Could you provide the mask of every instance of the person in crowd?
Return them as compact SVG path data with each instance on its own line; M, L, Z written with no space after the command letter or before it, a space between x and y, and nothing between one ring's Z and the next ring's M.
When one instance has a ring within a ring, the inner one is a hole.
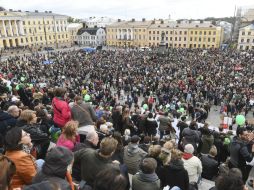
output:
M141 161L140 165L140 169L132 178L132 190L138 190L142 189L151 190L160 190L160 180L155 172L157 165L157 163L155 159L153 158L145 158Z
M169 123L173 122L173 117L169 116L169 113L167 112L165 112L164 115L161 115L158 120L159 122L159 123L160 138L161 140L164 134L164 132L168 127Z
M188 124L186 122L186 116L182 116L177 124L177 126L179 130L179 142L178 140L179 144L179 146L182 141L182 136L183 138L182 133L185 128L188 128Z
M148 148L148 153L146 157L150 158L154 158L156 160L157 164L156 171L155 171L158 176L158 172L159 173L161 168L163 165L163 163L159 156L160 156L162 147L159 145L150 145L149 150Z
M214 143L214 138L212 134L211 133L211 132L208 127L203 127L201 140L200 144L201 148L201 153L204 154L208 154L209 151Z
M119 165L116 166L116 165L112 163L111 158L115 151L117 147L117 142L118 141L111 137L106 137L101 141L100 145L100 149L98 150L94 150L90 148L84 149L82 149L74 153L74 164L78 164L80 166L81 170L81 179L85 181L88 185L92 186L94 184L95 176L102 170L106 168L113 167L118 167L119 169Z
M86 136L86 138L83 142L77 143L76 143L74 147L73 152L75 152L79 150L87 148L91 148L96 149L99 142L99 137L96 131L94 129L93 131L89 131Z
M69 121L68 121L62 129L62 133L59 137L56 144L58 146L62 146L68 148L69 150L73 151L74 148L76 144L80 142L80 138L78 134L77 135L78 121L71 120Z
M95 180L93 187L93 190L128 190L128 182L124 175L122 175L120 171L116 168L112 167L113 168L107 168L101 171L96 175Z
M32 178L36 175L37 171L37 166L35 160L32 155L27 153L23 150L23 146L26 145L30 147L32 147L31 138L30 139L30 134L21 129L22 128L15 127L10 130L6 133L5 140L5 145L6 151L5 155L14 163L16 167L16 171L11 181L10 188L11 189L18 188L22 188L24 185L28 185L32 183Z
M182 190L189 190L189 178L188 173L184 167L182 159L182 152L179 150L175 149L171 151L171 153L168 158L167 161L163 167L160 172L159 177L161 181L161 186L162 188L167 186L174 187L178 187Z
M200 141L201 134L198 130L197 132L197 125L195 121L192 121L189 126L189 127L184 129L182 133L183 138L182 141L183 146L187 145L188 144L192 144L193 148L194 146L195 151L197 151L197 145Z
M153 114L151 113L152 112L148 113L148 116L146 120L145 127L145 131L147 132L145 132L147 136L155 136L157 133L157 128L158 126L157 121L153 118Z
M1 167L0 174L0 189L4 190L8 190L12 189L10 187L11 181L13 177L16 172L16 167L13 161L12 161L7 157L4 155L0 155L0 169Z
M48 134L46 133L47 132L42 130L46 128L46 127L37 123L37 119L36 112L32 110L23 110L21 113L19 118L17 122L17 126L18 126L26 132L30 134L32 141L33 144L35 148L36 152L34 156L38 159L44 159L46 155L50 142Z
M45 162L42 167L42 170L33 177L32 183L35 184L45 181L53 181L59 185L60 189L73 190L73 185L71 180L71 176L70 174L74 158L73 153L68 149L64 147L53 147L48 153L45 159Z
M123 110L122 121L122 129L121 134L124 134L122 133L126 130L124 129L129 129L131 131L131 135L133 135L137 132L136 131L135 127L131 119L130 118L130 112L129 108L127 108Z
M79 127L84 127L90 125L94 125L97 119L95 112L91 106L92 105L83 102L82 97L78 96L77 95L74 99L74 103L72 109L71 107L72 119L78 121L79 123Z
M128 169L128 173L132 175L136 174L139 169L139 165L141 160L148 154L140 148L138 146L140 140L141 140L139 136L135 135L131 137L131 141L128 145L124 147L124 155L123 159L125 164L126 164Z
M18 118L20 113L20 109L15 105L13 105L8 108L7 112L2 111L1 109L0 114L0 134L2 134L4 136L9 129L16 126L17 118Z
M189 180L190 184L196 187L197 187L198 184L201 176L202 170L202 164L199 158L193 155L194 151L194 148L192 144L186 144L184 148L184 152L182 158L183 164L184 162L184 167L187 171L188 172Z
M210 150L209 153L210 154L203 155L201 156L202 170L202 178L203 178L210 180L214 180L216 176L217 178L218 172L218 165L219 165L216 159L215 158L217 154L217 150L215 146L213 145Z
M66 89L64 88L56 88L54 94L55 92L55 96L52 101L53 112L54 114L53 120L56 127L62 128L67 122L71 120L71 110L68 104L65 100Z
M239 168L242 172L243 176L243 180L246 181L248 177L249 172L251 168L245 163L247 162L251 162L253 158L254 146L254 145L252 145L250 150L249 151L248 144L253 138L253 135L251 134L249 135L245 127L238 127L236 132L236 136L234 137L230 147L230 155L229 168Z

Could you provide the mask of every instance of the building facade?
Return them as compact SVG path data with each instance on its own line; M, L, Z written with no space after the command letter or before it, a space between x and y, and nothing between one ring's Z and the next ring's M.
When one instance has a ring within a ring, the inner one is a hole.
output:
M161 41L162 33L165 32L165 43L167 47L182 48L219 48L223 40L223 28L213 25L209 22L202 22L198 21L186 22L187 21L179 22L172 21L168 22L163 21L165 20L161 20L145 21L143 18L143 21L133 21L118 22L107 27L107 45L112 46L118 46L127 47L125 46L143 47L147 46L152 47L158 47Z
M15 11L9 10L11 11L0 11L0 25L1 29L0 48L20 47L24 46L28 46L37 49L44 47L53 47L57 48L69 45L69 34L67 30L67 16L63 15L55 14L50 11L40 12L37 11L33 12L27 12Z
M77 41L79 45L93 47L102 46L106 45L106 32L104 28L82 28L78 31L77 36Z
M107 40L107 45L111 46L130 47L141 47L148 46L149 42L148 41L148 28L151 24L151 21L147 21L144 19L141 21L136 21L133 19L130 21L125 21L117 20L119 21L108 26L106 26Z
M115 23L118 20L112 19L114 18L104 17L91 17L89 18L83 20L83 21L88 27L89 28L95 28L93 27L101 28L105 28L107 24L108 25Z
M249 25L240 29L239 33L238 44L238 49L241 50L250 50L250 49L254 50L254 24L250 24L252 25Z
M68 25L67 28L67 29L69 33L70 41L71 45L78 44L78 35L77 37L78 30L82 28L82 24L80 23L72 23Z

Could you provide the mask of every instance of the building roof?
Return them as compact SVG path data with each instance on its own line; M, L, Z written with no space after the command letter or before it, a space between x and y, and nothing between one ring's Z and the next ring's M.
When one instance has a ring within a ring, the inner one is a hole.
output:
M84 33L85 32L89 33L91 35L96 35L97 30L101 28L82 28L78 30L77 35L80 35Z
M247 26L241 28L240 30L246 30L244 29L254 30L254 24L251 24Z
M82 27L82 24L80 23L72 23L68 25L67 28L77 28Z
M209 23L194 23L196 22L192 23L176 23L172 22L172 23L155 24L153 24L149 27L150 29L161 28L178 28L187 29L194 28L192 29L197 28L197 29L200 28L215 28L216 30L217 26L214 25Z
M46 17L50 16L63 17L68 17L67 15L63 15L50 12L52 11L38 12L39 11L32 12L28 11L24 12L18 11L0 11L0 15L9 16L28 16L35 17L33 16Z
M119 22L116 22L108 26L111 28L112 26L112 28L123 27L123 28L126 27L126 28L133 27L149 27L147 26L151 25L152 21L123 21Z

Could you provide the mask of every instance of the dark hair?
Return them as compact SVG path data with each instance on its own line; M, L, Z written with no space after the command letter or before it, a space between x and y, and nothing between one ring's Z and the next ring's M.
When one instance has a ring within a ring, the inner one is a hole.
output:
M246 131L248 130L244 127L237 127L236 134L239 138L239 135L241 135Z
M22 150L22 144L19 144L20 140L21 142L22 134L22 130L23 129L16 127L11 129L6 133L5 138L5 146L6 150Z
M140 164L140 167L141 171L145 174L150 174L154 173L157 166L157 161L153 158L146 158L142 160Z
M108 168L101 171L97 174L95 180L93 188L93 190L126 190L128 184L126 178L121 174L119 169L112 167L113 168Z
M218 190L243 190L244 184L241 178L233 176L225 175L221 176L219 176L216 180L215 185L217 189Z
M117 140L118 144L117 145L117 149L115 149L119 151L122 150L123 146L123 145L121 133L117 132L114 132L112 136L113 138Z
M0 174L0 189L5 189L3 190L8 189L6 188L10 186L10 184L11 180L16 171L16 167L13 161L12 161L7 157L3 155L0 155L0 169L1 167Z
M148 118L153 118L153 115L150 111L148 114Z

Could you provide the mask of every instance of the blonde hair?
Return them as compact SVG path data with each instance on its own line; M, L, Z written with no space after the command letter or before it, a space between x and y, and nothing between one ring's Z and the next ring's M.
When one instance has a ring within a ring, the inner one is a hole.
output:
M167 141L163 146L163 148L165 148L169 150L170 151L175 148L173 147L175 146L173 142L171 141Z
M62 134L64 134L65 138L69 140L75 140L76 135L76 131L78 127L79 123L78 121L70 120L72 121L67 122L63 128Z
M159 145L151 145L148 150L148 153L150 156L155 158L158 157L161 152L161 146Z
M32 110L23 110L21 113L19 118L20 120L24 120L28 123L30 123L33 119L33 115L35 114L36 116L36 112Z
M117 147L118 141L112 137L107 137L103 138L103 139L100 144L100 150L101 154L106 155L104 156L109 156L113 153L114 153Z
M171 150L171 161L178 160L180 160L181 159L183 154L180 150L176 149L172 149L174 150Z
M212 145L209 151L209 154L214 157L217 155L217 150L216 146L213 145L213 147Z

